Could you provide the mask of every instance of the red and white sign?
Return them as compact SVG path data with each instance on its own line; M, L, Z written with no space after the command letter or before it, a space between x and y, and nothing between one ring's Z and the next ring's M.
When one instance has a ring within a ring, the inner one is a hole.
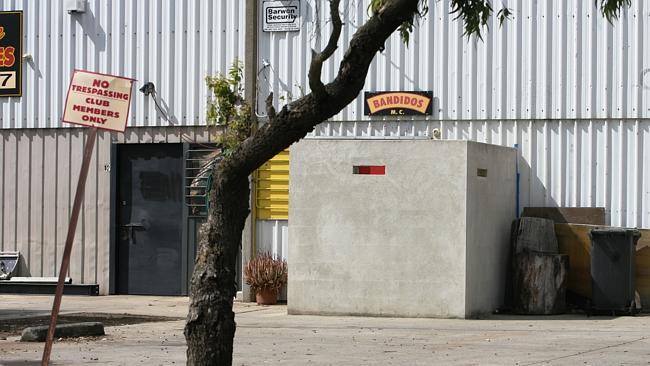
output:
M75 70L68 91L63 118L63 122L74 124L94 127L114 131L124 132L127 123L131 99L133 79L118 76L103 74L80 70Z

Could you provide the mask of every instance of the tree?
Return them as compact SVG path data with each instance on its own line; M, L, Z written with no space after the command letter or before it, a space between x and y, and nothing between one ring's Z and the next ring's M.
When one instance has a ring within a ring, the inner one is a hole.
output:
M266 99L269 121L250 136L242 139L217 165L212 174L209 217L202 229L201 239L191 283L190 306L185 331L188 346L187 355L189 365L230 365L232 361L232 350L236 324L232 308L235 292L236 258L245 221L249 213L249 175L268 160L302 138L318 124L335 115L356 98L363 87L369 67L375 55L382 50L388 37L397 30L406 43L417 19L428 11L428 0L369 0L370 17L354 34L343 57L335 79L325 85L321 79L322 66L333 54L337 47L343 24L339 14L340 0L329 0L333 29L325 48L320 52L313 51L308 77L311 93L286 105L277 113L273 106L273 93ZM465 34L480 36L493 13L491 0L450 0L452 10L464 23ZM610 23L618 17L622 8L630 5L630 0L594 0ZM510 17L510 9L504 8L497 12L500 22Z

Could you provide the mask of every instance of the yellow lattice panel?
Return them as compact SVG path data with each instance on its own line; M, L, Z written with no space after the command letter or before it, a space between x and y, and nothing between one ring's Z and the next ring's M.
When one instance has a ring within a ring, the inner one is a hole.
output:
M284 220L288 219L289 160L289 151L285 150L271 159L260 167L256 174L256 218L262 220Z

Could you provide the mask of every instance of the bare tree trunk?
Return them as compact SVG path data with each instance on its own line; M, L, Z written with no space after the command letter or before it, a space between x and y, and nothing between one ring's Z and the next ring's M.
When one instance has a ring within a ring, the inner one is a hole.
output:
M273 107L272 93L267 100L267 113L270 121L240 144L229 157L222 160L214 173L209 218L203 229L199 250L192 279L190 307L185 332L188 348L188 365L232 365L232 349L235 327L232 303L235 292L235 262L245 221L249 211L249 195L248 176L262 164L306 135L318 124L334 115L355 99L363 87L370 63L377 52L383 50L386 39L406 20L412 20L418 9L419 0L389 0L355 33L341 62L337 77L325 86L320 79L322 64L330 58L336 49L342 24L338 12L340 0L331 0L330 7L334 29L324 50L319 53L314 51L308 77L312 92L284 107L277 113Z
M187 344L187 365L231 365L235 327L234 314L232 310L233 300L236 293L236 259L246 218L249 212L249 183L247 174L232 177L223 175L216 171L213 178L215 183L211 191L210 201L211 205L211 214L201 230L200 236L201 241L191 282L191 298L185 333Z

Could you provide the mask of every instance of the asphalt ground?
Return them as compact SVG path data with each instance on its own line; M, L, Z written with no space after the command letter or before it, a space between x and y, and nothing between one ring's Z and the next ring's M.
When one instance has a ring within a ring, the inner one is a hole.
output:
M237 326L234 356L234 365L521 365L650 365L650 316L622 317L587 317L580 314L530 317L501 315L479 320L306 316L287 315L285 305L264 307L245 303L235 303ZM52 353L52 365L166 365L185 364L185 343L183 335L184 318L187 308L187 298L131 296L80 297L65 296L62 305L62 314L124 314L166 317L171 320L121 325L106 326L107 336L58 340L55 344ZM49 315L52 296L0 295L0 325L20 317L26 318ZM0 340L0 365L40 365L43 343L19 342L16 334Z

